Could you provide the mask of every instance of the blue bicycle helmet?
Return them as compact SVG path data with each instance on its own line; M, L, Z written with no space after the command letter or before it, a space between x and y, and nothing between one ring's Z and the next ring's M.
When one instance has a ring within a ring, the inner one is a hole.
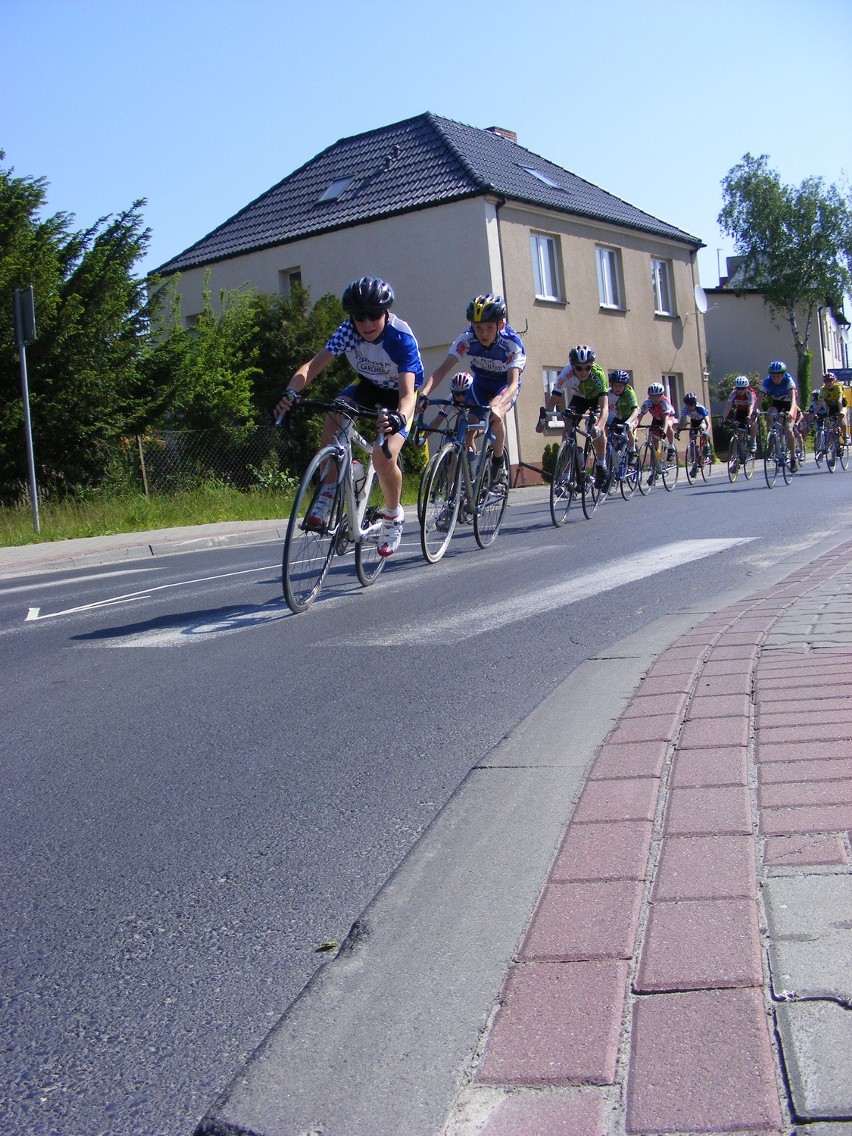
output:
M787 369L785 362L776 360L769 364L768 372L771 374L780 374L785 373Z

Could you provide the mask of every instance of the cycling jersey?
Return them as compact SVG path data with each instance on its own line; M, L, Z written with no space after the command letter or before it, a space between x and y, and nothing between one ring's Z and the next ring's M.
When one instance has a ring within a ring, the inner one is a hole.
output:
M627 385L620 396L616 396L612 388L608 392L609 410L617 418L623 421L629 418L632 413L638 406L638 400L635 391L631 386Z
M762 384L760 391L771 399L779 401L790 401L793 395L793 392L797 390L797 383L788 372L784 372L780 380L776 385L773 375L767 375Z
M517 332L507 325L500 330L494 343L488 347L482 346L471 327L457 337L447 353L463 361L478 381L477 385L479 392L490 392L487 401L508 384L508 371L516 367L522 373L526 362L523 344Z
M409 372L414 374L416 388L423 384L423 367L417 342L409 325L392 313L387 313L386 327L377 341L369 342L359 335L352 320L348 319L335 331L325 346L325 350L336 357L345 353L349 363L361 378L381 388L398 390L398 375Z
M823 403L831 414L835 414L839 413L845 404L845 400L841 386L836 383L831 387L823 385L813 396L815 402Z
M567 402L577 395L588 401L596 401L603 394L608 393L608 382L606 374L599 365L593 364L590 372L583 378L573 371L573 367L570 363L559 373L553 388L553 394L564 393Z
M751 412L756 405L757 399L757 392L750 386L746 388L733 388L727 400L726 407L728 409L732 407L738 412L747 411Z
M650 413L652 420L657 423L663 423L668 417L674 417L675 413L674 408L668 397L664 395L660 399L655 405L649 397L642 403L640 408L641 414Z
M691 427L698 427L709 418L709 411L702 404L697 404L691 410L685 407L681 416L681 423L688 418Z

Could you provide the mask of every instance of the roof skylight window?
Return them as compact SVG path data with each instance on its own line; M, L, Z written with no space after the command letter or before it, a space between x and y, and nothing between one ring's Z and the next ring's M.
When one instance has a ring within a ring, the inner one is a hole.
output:
M561 189L562 188L557 182L553 180L541 171L530 167L521 167L528 173L549 187Z
M321 202L337 201L354 180L353 176L334 179L317 201Z

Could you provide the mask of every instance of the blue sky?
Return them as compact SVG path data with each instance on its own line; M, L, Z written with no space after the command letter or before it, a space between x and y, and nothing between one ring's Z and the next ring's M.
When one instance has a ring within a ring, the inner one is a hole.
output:
M144 221L152 230L150 250L139 271L148 271L177 254L335 140L428 111L478 127L497 125L517 131L519 143L706 242L698 263L705 288L717 284L717 264L735 250L717 227L723 176L745 153L766 154L784 182L796 184L810 174L839 185L852 175L849 131L852 85L852 3L848 0L711 0L707 2L611 0L507 0L368 3L356 0L0 0L3 65L0 75L0 148L18 175L44 176L49 183L48 212L72 212L80 229L145 197Z

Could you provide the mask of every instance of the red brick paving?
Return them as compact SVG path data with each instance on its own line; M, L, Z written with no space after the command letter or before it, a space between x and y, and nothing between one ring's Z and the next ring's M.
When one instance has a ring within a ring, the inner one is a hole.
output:
M476 1130L484 1136L659 1136L662 1132L782 1136L792 1129L774 1052L772 1021L766 1010L757 874L765 867L849 866L852 825L852 652L842 649L762 646L776 619L851 554L850 545L785 580L772 599L746 599L698 625L656 660L595 760L507 982L476 1075L478 1083L506 1087L508 1094Z

